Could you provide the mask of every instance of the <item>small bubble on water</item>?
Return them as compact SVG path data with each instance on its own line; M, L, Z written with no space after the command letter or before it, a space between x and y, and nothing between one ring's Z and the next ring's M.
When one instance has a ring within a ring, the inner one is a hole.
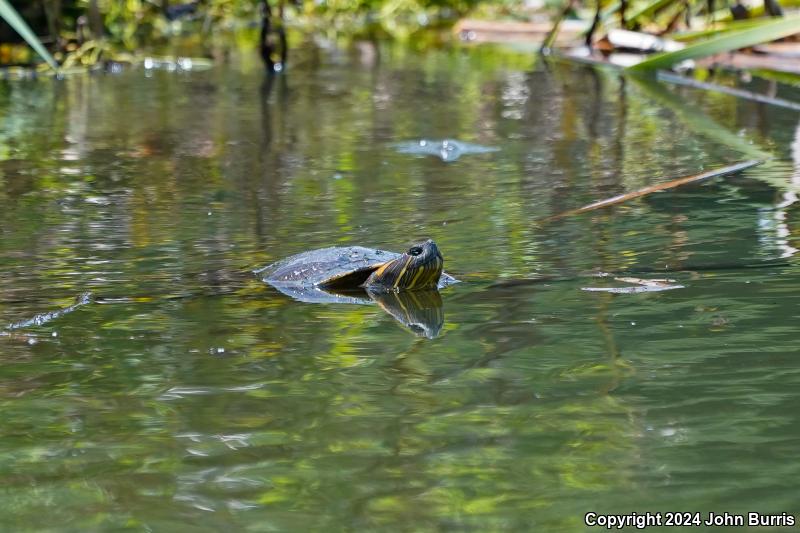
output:
M38 341L34 338L28 338L27 343L29 345L35 345L37 342Z
M207 213L207 216L211 216L212 214L211 210L210 212L209 210Z
M633 326L637 325L635 324L637 323L632 321L630 324Z
M55 331L54 330L51 334L52 337L57 337L58 335L59 334Z

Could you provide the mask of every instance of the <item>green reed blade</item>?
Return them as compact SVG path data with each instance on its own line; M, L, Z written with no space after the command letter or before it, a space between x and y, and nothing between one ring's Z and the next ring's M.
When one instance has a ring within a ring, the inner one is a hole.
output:
M58 70L58 65L52 56L46 49L28 25L20 16L7 0L0 0L0 17L2 17L54 70Z

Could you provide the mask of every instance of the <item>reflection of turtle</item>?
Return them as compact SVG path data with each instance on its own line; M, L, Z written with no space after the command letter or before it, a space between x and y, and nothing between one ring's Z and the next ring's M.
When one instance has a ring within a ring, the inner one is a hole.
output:
M437 337L444 323L443 306L441 296L436 289L427 290L377 293L370 293L371 298L386 312L417 335L426 337L430 339Z
M436 245L431 239L413 246L403 254L361 247L332 247L301 253L255 271L260 278L285 294L300 301L315 303L344 303L363 304L376 302L393 316L417 333L429 337L437 336L442 324L441 300L435 290L456 282L456 279L442 271L443 259Z

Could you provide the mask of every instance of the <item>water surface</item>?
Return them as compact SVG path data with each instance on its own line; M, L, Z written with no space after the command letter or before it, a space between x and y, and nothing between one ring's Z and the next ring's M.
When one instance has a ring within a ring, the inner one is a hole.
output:
M132 72L0 85L0 319L6 324L70 304L75 295L90 289L100 300L53 321L0 338L0 526L3 530L262 531L295 530L582 530L584 512L668 511L797 512L800 375L797 347L798 217L794 196L800 176L799 114L733 99L485 49L412 53L388 47L378 56L303 49L287 74L268 81L259 68L235 65L188 73ZM296 302L251 277L248 271L305 249L354 243L398 251L427 236L437 241L449 271L464 281L441 292L445 324L435 340L416 336L376 305L315 305ZM548 216L639 187L762 155L776 159L735 177L693 185L584 215L543 223ZM587 277L596 270L673 278L686 288L656 293L613 294L580 290L610 281ZM463 155L454 161L403 153L396 144L422 139L451 139L500 150ZM781 87L783 97L798 99L797 91Z

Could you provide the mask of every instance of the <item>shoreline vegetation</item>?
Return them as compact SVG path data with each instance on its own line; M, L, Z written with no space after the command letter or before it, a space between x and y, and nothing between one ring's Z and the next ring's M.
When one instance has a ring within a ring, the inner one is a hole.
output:
M670 70L701 72L720 67L728 70L777 73L792 83L800 83L800 0L753 0L747 4L720 5L711 0L643 0L577 1L506 0L492 3L473 0L335 0L324 2L245 0L197 0L179 3L173 0L133 0L125 3L105 0L0 0L0 67L34 68L36 72L69 73L70 69L139 62L177 37L195 42L208 57L208 43L240 28L260 28L258 49L268 71L280 71L289 60L286 28L300 35L357 41L401 40L421 49L447 41L510 43L575 61L608 66L636 73Z
M517 0L483 3L473 0L359 0L335 0L319 3L254 0L197 0L181 3L171 0L132 0L122 3L105 0L39 0L29 3L0 0L0 14L8 27L0 28L0 78L25 78L44 74L60 76L91 71L117 72L127 67L173 71L201 70L227 60L232 49L261 58L268 72L275 73L292 66L291 48L308 39L354 46L371 57L379 53L379 41L391 39L420 50L454 42L466 47L482 43L505 43L537 58L583 64L615 71L671 110L695 132L734 149L747 159L768 161L775 157L770 150L725 128L674 93L676 87L722 94L796 112L800 107L795 87L800 86L800 15L789 10L800 7L800 0L752 0L752 4L718 5L712 0L598 0L597 4L567 0L549 4L539 0ZM27 54L16 58L3 41L14 29L17 33ZM25 12L18 12L14 4L27 5Z

